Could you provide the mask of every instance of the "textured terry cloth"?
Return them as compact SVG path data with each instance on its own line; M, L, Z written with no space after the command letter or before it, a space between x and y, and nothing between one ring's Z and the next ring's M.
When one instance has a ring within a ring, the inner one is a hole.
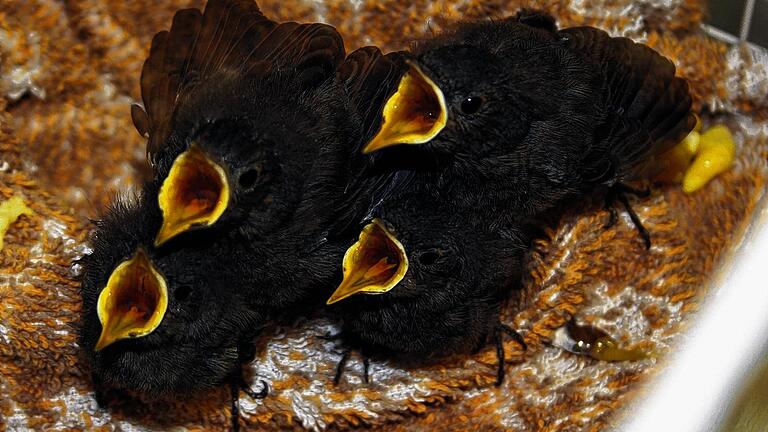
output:
M719 268L741 239L764 192L768 169L768 54L745 47L728 47L703 35L698 27L704 15L701 0L610 0L476 1L273 0L259 2L265 14L276 20L323 21L337 26L347 40L347 50L374 43L387 50L405 48L411 39L428 35L460 19L505 17L523 6L550 10L561 27L588 24L647 43L674 60L681 75L690 80L697 110L704 114L705 125L725 121L735 133L738 149L735 167L692 195L684 195L676 184L654 189L650 197L634 200L636 210L653 237L654 246L647 252L624 212L615 228L603 229L608 217L599 197L567 207L530 256L524 292L507 307L503 319L523 334L530 349L523 354L514 342L507 342L507 379L501 388L495 388L495 349L490 345L473 356L458 356L427 367L411 367L393 362L373 363L371 384L362 383L362 360L355 354L339 387L331 382L342 347L316 336L337 332L338 324L321 317L310 317L290 327L270 329L259 342L259 353L249 368L256 389L263 378L273 391L264 401L240 397L242 425L255 430L340 429L362 425L382 430L514 430L519 431L598 430L621 419L621 407L642 395L643 383L663 368L665 356L676 349ZM0 0L0 201L19 195L34 212L10 225L0 257L0 430L144 430L171 427L218 431L229 427L229 390L223 387L188 400L146 403L122 392L107 393L108 410L97 407L86 366L79 357L74 330L80 309L75 259L87 252L88 218L95 218L114 192L134 185L145 176L144 143L132 127L128 104L138 98L139 71L154 33L168 28L175 9L202 5L201 1ZM569 354L551 344L553 332L573 317L606 330L624 346L653 350L658 358L635 362L609 363Z

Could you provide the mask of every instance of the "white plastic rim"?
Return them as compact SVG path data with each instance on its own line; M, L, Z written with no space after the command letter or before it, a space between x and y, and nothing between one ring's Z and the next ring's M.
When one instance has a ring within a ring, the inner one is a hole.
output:
M768 351L768 224L766 220L768 212L763 205L762 210L756 215L754 224L743 243L739 246L726 265L725 276L717 279L703 307L693 318L693 324L679 341L679 350L670 356L664 370L645 392L644 399L632 404L623 414L624 422L615 430L630 432L666 431L685 432L717 431L749 375Z

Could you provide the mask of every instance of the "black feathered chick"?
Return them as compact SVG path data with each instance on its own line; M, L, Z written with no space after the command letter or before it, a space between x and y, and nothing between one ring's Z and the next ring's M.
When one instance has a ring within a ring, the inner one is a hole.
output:
M149 139L147 150L156 178L162 180L158 201L163 214L163 223L155 243L160 245L185 232L198 228L249 225L254 234L263 235L285 223L302 197L302 188L309 172L328 143L344 139L344 134L336 134L336 129L347 127L343 110L320 109L340 105L335 96L333 77L345 54L342 38L331 26L320 24L276 23L264 17L252 0L211 0L202 15L197 9L181 10L176 14L170 31L158 33L153 40L149 56L142 70L141 84L144 107L134 106L132 113L136 128Z
M251 294L240 280L243 268L249 265L242 250L233 254L240 243L230 235L196 236L195 242L186 242L182 248L157 250L152 246L159 224L159 212L150 187L136 199L124 199L113 203L104 218L98 222L91 244L93 251L81 260L83 309L80 338L80 344L89 360L95 380L106 386L131 389L156 397L189 393L221 384L239 365L266 317L264 313L248 305ZM138 337L125 337L115 340L105 340L105 325L118 332L123 328L133 331L144 326L146 321L160 306L160 295L164 296L166 303L160 321L148 334ZM121 284L112 279L117 267L124 262L146 260L143 264L154 267L155 277L146 268L134 270L134 277ZM105 307L99 312L98 304L112 277L111 293L120 303L113 308ZM108 324L115 319L103 315L115 312L116 308L126 313L116 326ZM210 256L229 256L229 260L212 260ZM165 292L161 293L157 283L162 283ZM129 316L132 308L137 316Z
M552 17L542 13L527 11L505 20L462 23L443 35L416 43L411 52L402 54L406 66L398 78L383 84L392 95L379 113L383 120L377 135L365 146L365 152L376 152L381 169L413 169L420 172L420 181L430 185L458 210L483 213L476 220L488 225L537 214L568 198L602 187L612 188L640 173L655 157L683 138L695 125L687 81L675 77L675 65L650 48L626 38L613 38L603 31L589 26L558 30Z
M527 221L566 199L603 187L618 188L624 180L638 174L658 156L682 138L695 125L686 81L675 77L674 65L651 49L624 38L613 38L595 28L557 29L551 16L526 11L511 20L462 24L453 32L417 44L411 53L363 56L357 70L380 71L362 85L368 89L368 103L357 106L362 118L380 117L380 126L362 151L373 154L372 167L362 171L376 186L369 217L357 243L349 248L344 258L344 280L329 300L344 320L344 335L367 354L421 359L472 350L494 336L500 344L499 305L519 282L522 258L532 237ZM501 358L498 376L504 378Z
M399 360L429 361L451 354L471 352L494 340L501 346L500 306L520 284L524 257L530 245L533 231L523 225L492 229L473 228L472 214L457 212L449 205L421 190L422 186L412 183L418 179L412 172L398 172L391 176L392 188L372 209L365 220L357 242L348 249L343 260L344 276L343 281L327 302L343 319L343 337L366 356L382 356ZM503 377L503 353L499 360L499 380Z
M333 277L339 272L337 257L322 258L332 244L326 238L333 221L350 218L335 209L345 190L353 148L361 142L359 127L335 73L345 55L342 40L332 27L319 24L275 23L264 18L253 1L211 0L202 15L197 9L178 11L170 31L157 34L142 72L142 94L146 111L137 105L132 112L137 129L149 138L148 153L156 178L145 186L140 200L117 203L100 223L93 241L93 252L83 259L83 328L81 345L91 360L96 379L113 386L157 394L186 393L220 384L242 359L254 334L271 318L293 316L315 296L319 300L331 293ZM160 236L170 219L172 229ZM324 281L329 292L320 290Z

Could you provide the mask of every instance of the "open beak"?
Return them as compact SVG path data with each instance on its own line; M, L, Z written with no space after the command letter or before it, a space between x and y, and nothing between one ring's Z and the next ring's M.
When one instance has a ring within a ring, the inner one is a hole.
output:
M163 220L161 228L155 240L155 246L157 247L179 234L198 226L211 226L217 221L227 208L230 196L229 185L225 171L221 166L214 162L196 145L192 145L189 149L177 157L172 166L168 176L163 182L158 197L158 203L162 213Z
M369 153L398 144L422 144L430 141L444 128L447 122L447 109L444 95L438 86L413 62L409 62L409 69L402 77L397 90L387 101L383 110L383 120L381 128L376 135L363 149L363 153Z
M140 248L132 258L119 264L112 273L105 288L101 291L97 303L97 313L102 326L102 331L99 339L95 347L96 352L121 339L142 337L148 335L158 327L166 312L168 300L167 286L164 279L148 258L144 250Z
M346 251L343 261L343 281L327 301L329 305L358 293L375 294L382 294L391 290L402 280L408 269L408 261L406 253L402 245L379 219L374 219L371 223L364 227L357 242Z

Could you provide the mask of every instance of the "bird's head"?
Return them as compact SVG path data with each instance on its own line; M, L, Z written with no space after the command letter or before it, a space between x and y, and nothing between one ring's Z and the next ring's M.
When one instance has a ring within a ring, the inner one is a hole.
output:
M427 49L414 53L407 61L408 67L401 77L396 89L382 107L380 131L363 147L363 152L368 153L389 149L403 149L403 145L419 146L424 153L450 158L471 155L484 156L500 146L508 146L524 135L527 121L522 112L518 113L516 86L525 84L510 82L508 63L503 57L476 46L451 44Z
M185 232L213 227L240 225L246 218L249 226L261 233L267 233L290 215L301 196L300 191L307 173L316 161L312 156L323 143L344 135L344 131L337 128L339 114L332 86L305 89L289 71L259 80L251 85L240 83L241 93L231 94L236 85L224 79L199 92L179 110L174 129L168 139L175 144L167 146L173 156L162 160L157 169L162 182L158 196L158 205L162 213L162 224L153 243L158 247Z
M347 249L343 262L343 281L326 303L332 304L358 294L381 295L385 297L400 297L431 296L442 290L454 290L462 293L478 282L478 278L491 280L496 278L494 271L508 263L511 256L519 258L523 243L498 233L476 228L466 215L454 214L429 196L412 193L409 198L391 200L379 204L372 216L364 224L357 241Z
M389 350L423 355L442 354L470 349L485 336L491 321L499 319L495 313L505 293L518 282L525 245L518 239L473 228L465 217L454 215L437 206L430 206L428 197L421 196L419 203L412 200L394 201L380 205L377 217L372 219L364 226L357 242L349 247L343 259L343 280L327 302L341 309L346 325L367 344Z
M81 260L83 313L80 344L90 361L94 374L105 384L154 395L187 393L220 384L240 363L239 346L253 336L250 330L259 328L261 317L244 306L237 289L237 263L225 258L227 250L237 246L230 242L198 238L178 249L153 247L154 235L159 224L158 211L149 199L142 198L137 201L114 204L106 217L99 222L92 243L92 252Z

